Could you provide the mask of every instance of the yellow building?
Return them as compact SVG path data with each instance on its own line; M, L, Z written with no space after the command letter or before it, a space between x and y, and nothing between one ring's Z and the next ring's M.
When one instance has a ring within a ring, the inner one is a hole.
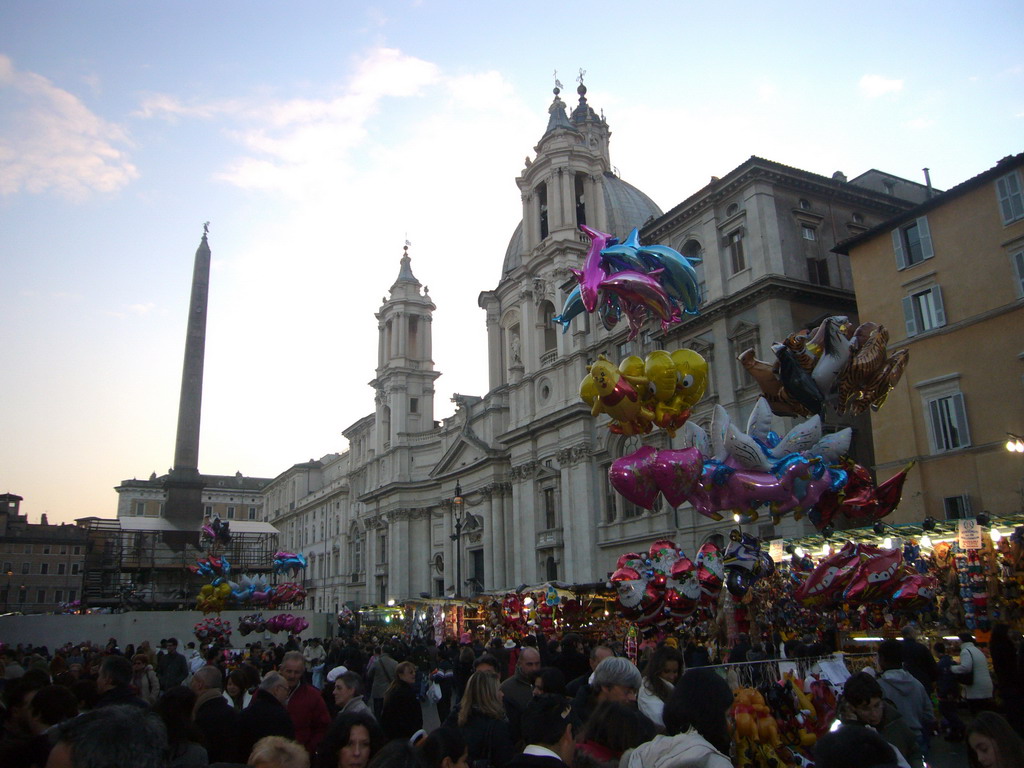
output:
M1024 433L1024 153L1004 158L994 167L861 234L839 244L834 250L850 256L860 318L883 324L890 332L889 352L908 347L911 359L903 377L871 421L878 479L885 480L912 459L917 462L905 485L902 504L887 522L918 523L928 516L943 520L989 513L998 525L999 517L1024 511L1024 454L1006 450L1010 436Z

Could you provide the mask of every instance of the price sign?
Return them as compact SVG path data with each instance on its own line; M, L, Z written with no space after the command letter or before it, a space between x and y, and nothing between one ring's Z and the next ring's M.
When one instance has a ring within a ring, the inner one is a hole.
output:
M769 555L774 562L781 562L784 557L783 539L777 539L771 540L769 544Z
M982 532L975 519L962 519L958 521L958 543L961 548L967 550L982 549Z

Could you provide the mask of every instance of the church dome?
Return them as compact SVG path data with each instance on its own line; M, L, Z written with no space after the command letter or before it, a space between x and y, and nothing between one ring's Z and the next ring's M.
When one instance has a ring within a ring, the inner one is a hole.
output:
M608 232L624 240L633 228L639 228L652 218L660 217L663 212L651 198L635 187L609 172L605 172L602 186L606 211L608 216ZM514 231L505 254L502 272L503 276L521 265L524 247L523 222L520 220Z

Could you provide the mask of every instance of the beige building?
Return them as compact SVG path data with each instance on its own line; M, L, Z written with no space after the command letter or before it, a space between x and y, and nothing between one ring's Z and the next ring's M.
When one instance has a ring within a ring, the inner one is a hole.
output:
M16 612L31 613L59 611L61 604L80 600L82 590L86 541L85 531L71 524L49 525L44 513L39 524L28 523L27 515L19 513L22 497L9 493L0 495L0 613Z
M849 254L860 316L884 324L890 332L890 350L909 348L910 360L905 375L872 420L876 467L882 480L913 459L917 464L907 478L902 502L890 521L919 523L928 516L946 520L986 512L995 517L1024 511L1024 455L1005 450L1009 434L1024 435L1024 153L1002 159L995 167L835 247L835 253Z

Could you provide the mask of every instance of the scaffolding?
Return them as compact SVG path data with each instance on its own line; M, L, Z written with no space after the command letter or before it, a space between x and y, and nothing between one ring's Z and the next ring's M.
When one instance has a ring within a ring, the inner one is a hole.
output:
M82 609L102 608L144 610L164 610L190 607L200 587L210 581L209 577L193 573L190 569L200 559L212 554L228 558L232 575L272 573L273 556L278 547L278 530L268 523L245 521L231 521L231 542L202 549L199 530L182 530L164 518L133 517L113 519L90 519L86 527L88 536L84 566Z

